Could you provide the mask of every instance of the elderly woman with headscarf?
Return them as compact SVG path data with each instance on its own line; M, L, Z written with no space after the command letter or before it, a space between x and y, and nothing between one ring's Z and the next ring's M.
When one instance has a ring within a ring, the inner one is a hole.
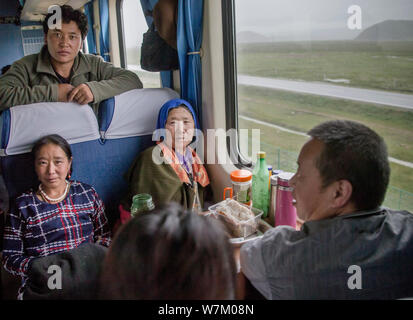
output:
M156 145L145 150L136 158L126 175L129 186L128 194L122 201L123 209L130 211L133 196L140 193L147 193L151 195L156 207L172 201L179 203L185 208L198 210L202 208L205 188L209 185L209 179L206 170L196 152L189 146L192 141L199 126L193 108L187 101L180 99L174 99L165 103L159 111L155 136L158 140Z

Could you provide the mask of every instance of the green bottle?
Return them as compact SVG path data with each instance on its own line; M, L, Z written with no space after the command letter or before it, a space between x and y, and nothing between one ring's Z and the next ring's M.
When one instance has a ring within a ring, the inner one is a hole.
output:
M255 166L253 171L252 182L252 195L253 207L261 210L264 212L262 216L264 218L268 215L269 197L269 187L268 189L269 174L265 158L266 155L265 152L259 152L257 155L257 162Z
M134 196L133 195L132 202L130 213L131 211L131 216L133 217L143 212L152 210L155 208L151 195L143 193L142 194L138 194Z

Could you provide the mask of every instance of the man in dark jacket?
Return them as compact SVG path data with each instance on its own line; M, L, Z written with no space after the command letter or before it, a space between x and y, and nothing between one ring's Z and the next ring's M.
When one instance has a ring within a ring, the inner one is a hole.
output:
M298 170L289 182L298 216L304 221L300 231L288 226L279 226L265 233L263 237L243 245L240 252L241 270L257 290L267 299L393 299L413 297L413 215L406 211L394 211L380 206L384 199L389 180L390 170L386 146L383 139L376 133L362 124L350 121L330 121L321 124L309 131L310 138L301 150L298 159Z

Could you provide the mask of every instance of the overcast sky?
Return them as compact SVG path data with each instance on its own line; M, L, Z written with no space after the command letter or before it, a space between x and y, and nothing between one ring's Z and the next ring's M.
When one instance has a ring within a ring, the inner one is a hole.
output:
M413 0L252 0L235 0L237 32L244 31L253 31L269 37L274 40L322 40L353 39L361 32L372 25L385 20L413 20ZM347 12L350 5L357 5L361 8L362 30L350 30L347 26L347 21L351 15Z
M144 18L144 17L140 2L139 0L123 0L123 16L126 30L125 31L126 35L125 39L125 43L127 48L138 46L140 47L142 40L143 34L147 31L148 27Z
M246 31L258 32L272 40L287 40L292 41L353 39L364 30L372 25L385 20L413 20L413 0L235 0L237 32ZM123 11L125 23L128 27L126 31L126 46L131 47L141 43L143 34L148 28L144 19L139 0L123 0ZM347 26L347 21L351 15L347 11L351 5L357 5L361 8L362 30L350 30ZM207 1L222 1L220 0L203 0Z

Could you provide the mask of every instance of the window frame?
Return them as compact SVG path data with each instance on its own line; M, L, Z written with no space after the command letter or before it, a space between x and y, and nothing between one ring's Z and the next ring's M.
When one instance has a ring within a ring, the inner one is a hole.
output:
M116 10L117 24L118 36L119 46L120 64L122 68L126 69L127 64L126 47L125 43L124 30L123 8L123 4L124 0L117 0L116 3Z
M226 130L236 129L237 133L239 129L238 120L238 102L237 79L236 34L235 9L235 0L221 0L223 36L224 75L225 101L225 108ZM241 168L245 167L252 168L254 163L242 156L239 146L239 134L237 134L237 139L234 141L227 138L227 150L229 155L235 154L236 158L232 160L237 168Z
M124 0L116 0L116 13L118 30L119 50L120 62L120 66L128 71L128 65L126 47L125 32L124 19L123 10ZM159 85L154 88L162 88L163 86L161 72L152 72L158 74L159 79ZM138 4L138 9L142 10L142 5L140 0L135 0ZM171 78L173 75L171 72ZM144 82L145 87L146 89L146 85ZM145 13L144 16L145 19ZM145 23L146 26L146 20ZM172 82L173 84L173 79Z

